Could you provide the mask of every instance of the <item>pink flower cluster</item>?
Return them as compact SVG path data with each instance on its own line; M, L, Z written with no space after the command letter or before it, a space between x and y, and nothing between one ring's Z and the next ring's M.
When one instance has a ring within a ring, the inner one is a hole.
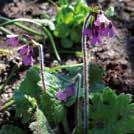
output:
M19 54L22 58L22 60L24 65L28 65L32 66L33 64L33 59L32 55L33 51L32 47L27 44L23 44L23 46L19 48L18 52ZM7 35L7 39L6 40L7 44L12 46L13 47L17 47L20 43L19 36L17 35ZM28 37L27 35L26 37Z
M103 13L99 13L101 14L98 14L96 19L93 24L91 28L88 29L84 29L83 34L87 36L91 42L92 45L98 45L102 44L103 37L113 37L114 35L114 28L111 21L107 19Z

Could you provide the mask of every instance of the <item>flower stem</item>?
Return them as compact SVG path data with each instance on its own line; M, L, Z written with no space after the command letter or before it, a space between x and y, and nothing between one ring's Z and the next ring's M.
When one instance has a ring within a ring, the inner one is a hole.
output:
M63 126L65 134L70 134L70 130L66 116L65 115L63 122L62 121L63 125Z
M12 32L5 28L4 27L0 27L0 31L2 31L8 34L14 34Z
M35 30L26 26L25 25L13 20L3 17L0 16L0 20L8 21L0 24L0 29L2 29L2 26L11 25L9 24L14 24L18 27L32 34L34 34L38 36L43 36L43 33L35 31Z
M81 104L80 97L81 83L81 74L79 74L77 75L78 79L78 86L76 95L77 97L77 125L79 128L82 124L82 122L81 117L82 119L81 112Z
M87 47L87 43L86 40L87 42L87 37L83 35L83 32L84 30L87 26L90 15L89 13L85 19L83 26L82 33L82 43L83 59L83 64L84 62L83 67L83 80L84 96L84 134L88 134L88 118L89 114L88 116L89 110L89 103L88 105L89 101L88 103L89 99L88 101L89 86L89 78L88 73L89 75L88 69L89 71L88 55Z
M44 61L44 57L43 46L44 45L40 44L34 40L32 40L33 44L37 47L38 47L39 51L39 56L40 70L42 82L43 91L45 92L46 90L45 77L44 69L45 71L44 66L45 68Z
M56 45L54 41L53 37L49 30L43 25L42 26L43 31L47 34L50 40L54 51L57 59L60 63L61 61L61 59L57 50Z
M43 91L46 91L45 76L44 71L44 59L43 46L41 45L39 45L39 50L40 64L41 73L42 81Z

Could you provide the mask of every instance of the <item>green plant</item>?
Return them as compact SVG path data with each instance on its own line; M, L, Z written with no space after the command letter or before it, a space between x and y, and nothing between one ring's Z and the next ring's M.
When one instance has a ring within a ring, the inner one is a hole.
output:
M49 124L46 117L45 116L42 111L38 108L37 107L36 111L33 116L34 121L30 123L29 127L30 129L33 133L34 134L54 134L54 133L50 126L49 125Z
M90 132L92 134L106 134L104 133L111 134L122 134L133 133L134 131L134 126L133 128L134 120L134 103L132 103L132 97L130 94L126 94L122 93L118 95L112 90L110 89L106 89L108 90L102 90L104 91L100 94L93 94L95 95L91 98L90 99L90 116L89 118L90 122L89 126Z
M42 89L42 85L41 78L39 74L39 69L36 65L28 70L26 76L22 82L17 90L15 91L14 96L16 107L16 115L17 117L21 117L23 123L27 123L31 121L32 118L34 118L34 115L37 115L36 113L39 107L40 110L38 115L42 116L42 112L49 122L53 124L56 124L60 122L64 122L64 121L66 117L66 111L64 107L65 106L69 107L73 105L75 102L76 100L75 93L74 96L68 98L68 102L63 104L63 103L56 98L56 93L59 89L63 89L64 88L68 85L69 81L68 82L67 77L63 76L56 71L52 73L49 73L49 69L45 70L45 74L46 92L44 93ZM71 79L73 79L74 75L72 77L71 70L67 70L69 71L68 74ZM96 66L96 70L92 68L92 75L97 71L97 67ZM80 67L77 71L77 67L74 66L75 69L76 67L77 73L82 71ZM93 78L95 79L93 80L97 82L97 79ZM79 97L82 97L82 91L81 94ZM41 121L41 120L37 117L38 120ZM67 66L64 67L67 68ZM41 117L44 118L46 118L45 117Z
M22 114L22 121L25 123L29 121L33 114L37 106L38 105L40 109L44 112L48 120L48 121L53 122L57 122L55 123L61 122L64 118L64 113L65 115L64 109L62 103L58 100L56 99L55 95L57 90L62 88L61 82L56 76L51 74L47 72L45 74L47 82L46 83L47 90L46 93L43 93L40 80L41 80L40 76L39 75L39 71L38 67L34 67L29 70L28 70L27 74L25 78L21 84L18 90L16 90L14 96L16 104L16 116L19 116L19 118ZM49 114L48 112L49 110Z
M87 5L81 0L79 1L77 1L67 4L68 2L66 4L62 4L59 11L58 12L56 18L56 29L54 31L54 35L60 38L61 40L61 45L65 48L70 48L72 47L74 43L79 43L81 39L82 24L86 15L89 11L89 9Z
M81 66L72 66L75 68L71 68L65 65L51 69L47 68L44 69L44 63L43 48L41 47L43 46L32 40L35 45L39 45L40 63L40 70L38 66L31 67L27 72L26 76L18 88L14 93L13 99L11 99L11 103L8 102L8 105L3 106L2 109L11 104L15 102L16 110L16 116L20 118L23 124L28 124L31 131L35 134L48 134L59 133L62 131L58 128L62 127L65 134L82 134L84 129L84 134L119 134L134 133L134 127L133 129L134 119L134 103L132 103L132 97L128 94L121 94L117 95L114 91L104 85L102 81L103 71L98 65L91 64L89 65L87 44L87 39L89 39L90 45L101 45L103 37L112 37L114 34L114 29L111 21L106 18L103 12L99 6L93 5L90 10L81 0L69 4L69 1L60 0L60 2L63 2L60 10L56 18L56 28L54 33L57 37L61 38L61 44L66 48L70 48L74 43L78 43L80 38L80 31L82 31L82 43L83 61L82 68L77 68ZM3 29L5 25L19 21L24 21L36 24L42 28L45 33L49 36L58 59L57 51L52 37L50 32L45 28L41 21L35 21L22 18L24 19L17 19L0 24L0 29L9 33L6 29ZM3 127L1 133L6 133L6 128L8 133L12 132L21 133L21 129L15 126L7 126ZM64 68L68 72L65 76L64 72L60 73L55 69L61 69L59 68ZM72 117L76 115L73 121L73 124L69 123L71 122L68 118L68 113L72 115ZM40 35L41 34L34 31L21 25L25 29L30 32ZM81 29L81 25L87 13L88 13L83 25L83 29ZM112 16L112 9L106 12L110 16Z
M56 98L56 92L60 89L62 89L67 86L69 82L65 76L60 74L56 71L52 73L49 73L50 68L45 70L46 85L47 89L45 94L43 91L41 85L41 78L39 74L39 69L36 65L28 70L26 76L22 82L19 88L15 91L14 96L16 107L16 116L21 117L23 123L29 123L29 127L31 131L35 134L40 134L47 133L49 134L58 133L58 131L54 130L59 123L64 123L62 124L68 123L67 119L67 115L66 113L70 112L70 107L78 102L78 98L81 99L83 95L81 84L79 80L79 95L75 94L68 98L67 102L62 102ZM100 67L92 64L90 67L90 84L93 85L93 90L97 91L89 94L90 103L89 107L90 107L89 111L90 115L89 120L89 129L91 134L96 134L100 133L104 134L106 133L110 134L114 133L121 134L125 134L128 132L133 132L134 114L134 104L130 102L133 101L132 100L130 95L122 94L117 95L115 92L107 87L99 88L98 89L94 88L98 83L102 83L101 78L103 73ZM78 134L83 132L82 124L79 124L79 116L78 119L78 127L76 123L76 127L72 130L74 134ZM71 67L68 71L68 78L69 74L72 82L74 78L71 73ZM74 66L81 77L81 68L78 69ZM79 114L82 112L81 105L79 105ZM77 81L74 83L76 84L75 88L77 89ZM64 127L65 131L68 128ZM66 65L64 69L68 68Z
M24 134L26 132L22 130L22 129L12 125L5 125L1 128L0 133L1 134Z

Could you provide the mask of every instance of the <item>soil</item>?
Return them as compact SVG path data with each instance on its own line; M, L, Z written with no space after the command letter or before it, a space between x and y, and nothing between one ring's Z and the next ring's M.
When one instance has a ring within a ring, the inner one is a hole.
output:
M117 31L117 35L114 39L106 41L104 45L97 47L90 47L90 51L94 57L92 62L94 62L102 66L106 72L104 76L104 82L109 86L114 89L118 92L122 92L134 94L134 32L133 34L134 28L134 16L133 12L134 8L134 4L133 0L125 0L119 1L111 0L101 0L100 4L102 4L104 8L108 5L113 5L115 8L117 13L115 17L112 19ZM7 79L11 73L14 67L16 69L11 78L7 81L7 85L4 87L4 91L0 92L0 107L13 95L13 91L15 88L21 81L25 74L25 72L28 67L23 66L19 57L13 56L15 50L11 50L14 52L10 52L11 48L5 49L4 46L5 46L2 33L0 33L1 38L0 39L0 49L9 50L4 52L4 53L0 51L0 89L2 88L3 84ZM39 0L6 0L4 1L0 1L0 15L5 16L11 18L18 18L22 17L29 18L39 18L44 16L42 15L48 16L52 19L55 14L55 8L50 3ZM48 67L58 63L56 62L50 52L51 48L49 46L44 48L46 53L45 56L45 63ZM63 55L60 57L65 57L66 60L63 61L66 63L78 63L82 59L75 58L72 54L66 57ZM0 127L3 123L3 119L4 120L9 117L10 112L7 110L3 112L0 112ZM20 33L24 33L13 26L9 27L14 31Z

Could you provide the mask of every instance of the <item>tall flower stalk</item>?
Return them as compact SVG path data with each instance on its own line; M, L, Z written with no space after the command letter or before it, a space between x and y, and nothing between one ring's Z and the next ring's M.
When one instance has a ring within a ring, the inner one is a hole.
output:
M38 47L39 52L39 56L40 70L42 82L43 91L45 92L46 90L45 78L44 67L45 67L44 62L44 56L43 49L43 45L38 43L33 40L31 41L35 44L34 45Z
M41 72L42 82L43 90L46 91L45 77L44 70L44 59L43 46L41 45L39 45L39 52L40 62L40 66Z
M88 102L89 100L88 101L89 86L89 75L88 77L89 71L88 73L89 68L88 57L87 42L87 36L83 34L83 31L87 28L88 22L90 15L91 14L88 14L85 19L83 26L82 33L82 43L83 59L83 80L84 96L84 134L87 134L88 132L88 120L89 106Z
M83 25L82 34L82 42L83 60L83 79L84 97L84 134L88 134L88 129L89 121L88 123L89 115L89 104L88 95L90 90L89 89L89 76L88 76L90 68L89 70L89 68L88 55L88 51L87 46L91 46L91 45L95 46L98 45L102 45L105 37L112 37L114 36L114 32L115 30L111 21L106 17L104 13L99 6L93 6L92 10L86 17ZM87 42L88 39L88 44Z

